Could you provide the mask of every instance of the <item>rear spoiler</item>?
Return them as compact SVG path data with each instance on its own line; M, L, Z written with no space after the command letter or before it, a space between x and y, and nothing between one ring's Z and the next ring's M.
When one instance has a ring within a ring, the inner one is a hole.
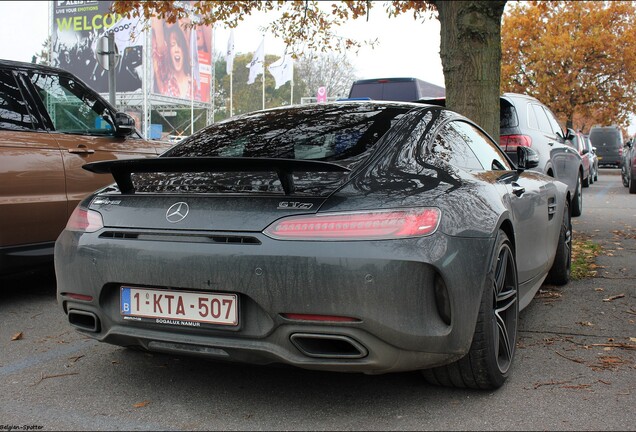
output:
M83 169L98 174L112 174L122 194L131 194L136 191L131 178L131 173L180 172L276 172L286 195L294 194L293 172L349 172L351 169L332 163L319 161L270 158L248 158L238 157L234 158L214 157L161 157L155 158L130 159L95 162L83 165Z

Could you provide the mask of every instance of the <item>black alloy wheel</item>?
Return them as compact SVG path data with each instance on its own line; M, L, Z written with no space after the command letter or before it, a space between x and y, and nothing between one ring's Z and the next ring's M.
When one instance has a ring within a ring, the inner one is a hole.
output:
M515 259L511 244L507 236L503 231L499 231L492 268L488 275L484 288L472 343L468 354L459 360L451 364L422 371L425 378L431 384L453 387L479 389L486 390L499 388L507 379L514 356L517 337L517 333L519 309L517 272Z

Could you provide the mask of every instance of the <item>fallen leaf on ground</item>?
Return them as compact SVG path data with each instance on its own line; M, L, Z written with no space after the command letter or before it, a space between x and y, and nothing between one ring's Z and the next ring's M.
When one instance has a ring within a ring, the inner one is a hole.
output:
M595 291L600 292L602 292L606 289L602 288L595 288Z
M578 322L576 323L582 326L585 326L592 327L594 324L588 321L586 322Z
M617 367L626 363L624 360L619 357L613 356L600 356L599 359L600 363L589 365L594 370L610 369L614 369L619 368Z
M144 402L137 403L132 406L135 408L140 408L145 407L150 404L150 401L142 401Z
M628 339L632 342L636 342L636 338L635 337L631 337Z
M14 341L22 339L23 335L23 333L21 332L19 332L15 334L11 337L12 342L13 341Z
M606 347L614 348L618 348L630 350L636 350L636 345L634 345L623 343L597 343L595 344L589 344L589 346Z
M620 295L611 296L605 299L602 300L605 302L609 302L620 298L624 298L625 296L625 294L618 294Z

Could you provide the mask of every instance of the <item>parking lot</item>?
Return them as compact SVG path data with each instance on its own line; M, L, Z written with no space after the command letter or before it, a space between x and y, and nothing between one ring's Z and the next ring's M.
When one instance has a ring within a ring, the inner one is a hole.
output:
M583 216L573 219L574 234L603 246L593 278L573 281L562 287L543 286L531 305L522 312L518 348L511 378L496 392L460 391L426 385L417 372L374 376L316 372L284 367L264 367L219 363L188 357L146 353L99 343L85 337L70 327L55 297L55 282L51 270L0 279L0 417L0 429L65 430L338 430L634 430L636 423L636 302L636 198L622 186L618 169L601 169L598 181L584 191Z

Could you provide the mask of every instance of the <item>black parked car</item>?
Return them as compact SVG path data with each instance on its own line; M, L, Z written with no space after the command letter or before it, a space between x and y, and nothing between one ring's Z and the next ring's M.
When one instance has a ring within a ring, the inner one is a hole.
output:
M590 129L589 137L593 145L597 150L599 166L607 166L620 168L622 163L623 141L622 134L619 128L615 126L609 126L603 127L595 126Z
M590 160L590 165L592 173L591 182L592 184L598 180L599 166L597 153L596 148L592 146L591 142L588 135L583 135L584 141L588 151L587 155Z
M536 164L536 156L531 149L521 148L518 169L480 128L464 117L439 107L412 103L350 102L295 106L252 113L216 123L188 137L159 158L91 163L84 168L96 173L112 173L117 183L93 194L77 207L55 248L58 299L71 324L86 335L105 342L150 350L261 364L284 363L310 369L375 373L423 369L430 383L484 389L500 387L508 375L515 351L519 311L528 305L545 279L560 285L568 282L571 256L570 195L565 184L528 169Z

